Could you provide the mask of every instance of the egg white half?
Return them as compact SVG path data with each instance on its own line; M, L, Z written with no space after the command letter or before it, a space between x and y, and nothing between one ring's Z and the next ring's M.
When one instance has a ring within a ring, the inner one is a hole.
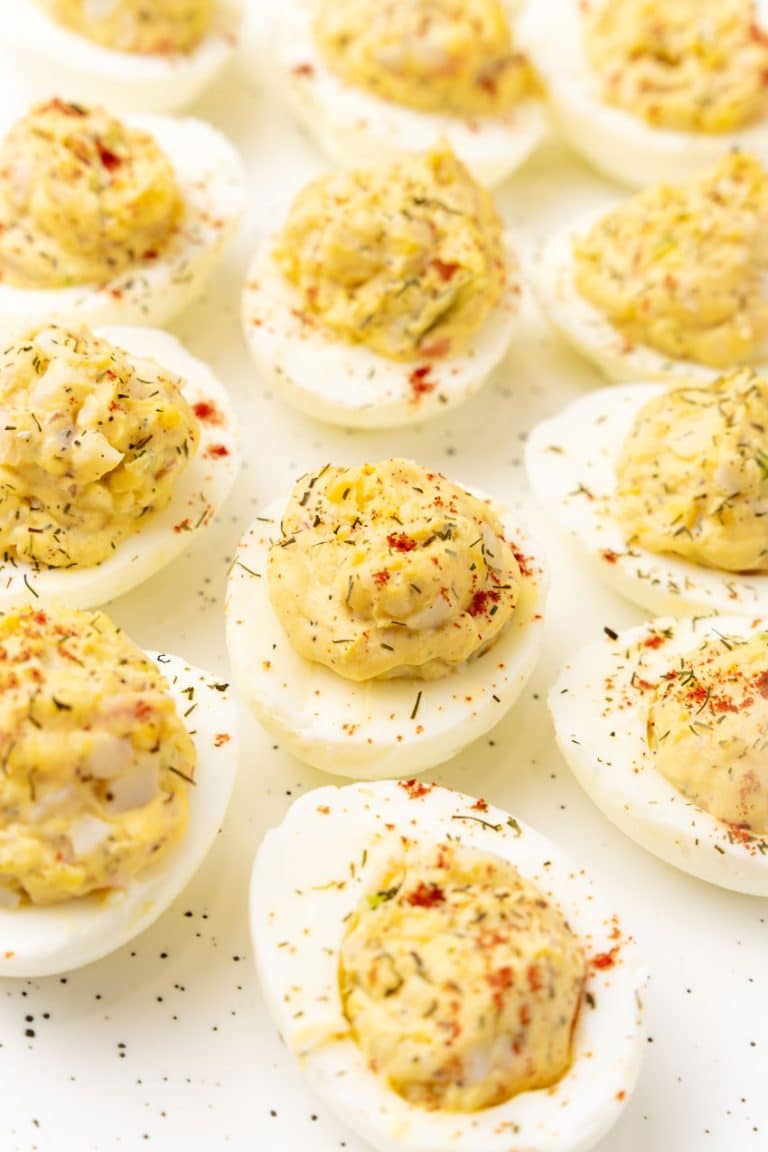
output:
M500 183L526 160L546 133L546 115L541 100L525 98L501 117L459 116L424 112L381 99L340 79L328 68L316 46L312 33L313 5L305 0L285 0L275 5L274 22L275 62L285 97L300 122L311 132L324 152L337 164L362 166L395 158L402 151L424 151L444 139L480 182L492 186Z
M12 18L5 23L2 45L9 48L24 74L25 88L36 98L64 93L68 99L84 103L96 103L114 112L135 113L172 113L193 102L213 81L230 59L237 45L241 19L240 0L219 0L219 9L212 29L191 53L141 54L111 50L59 25L35 0L15 0Z
M239 225L244 203L244 174L241 162L232 145L222 134L201 120L149 116L125 118L127 124L151 134L171 162L180 186L184 207L180 224L155 259L143 259L107 283L52 289L19 288L0 281L0 335L4 339L16 332L55 319L64 324L149 324L162 327L201 294L222 252Z
M272 237L258 254L250 270L243 296L242 316L246 340L260 370L287 402L316 419L349 427L393 427L414 423L461 403L480 388L503 359L514 336L520 312L522 287L512 238L505 237L506 279L502 296L460 355L431 360L423 359L407 363L393 361L363 346L337 339L304 311L300 292L286 280L271 255L276 238Z
M679 182L712 168L719 158L734 148L754 153L764 164L768 163L768 118L735 131L716 133L693 132L654 127L638 116L603 101L600 80L588 64L582 41L582 21L580 0L529 0L517 28L521 48L529 55L546 86L555 123L569 145L599 171L619 183L635 188L665 180ZM768 0L755 0L759 24L768 31Z
M233 675L239 692L266 728L298 759L336 775L366 780L414 775L453 756L500 721L522 691L536 663L542 643L544 601L547 583L540 552L511 513L502 514L505 534L530 560L531 576L524 579L520 599L509 625L488 651L440 680L392 679L354 683L320 664L307 661L294 650L271 604L266 573L270 541L277 537L286 499L272 503L243 535L230 574L226 600L227 642Z
M51 906L23 905L15 909L0 908L0 977L41 977L84 966L111 953L151 925L168 907L189 882L213 844L227 808L236 775L235 708L224 685L209 673L191 666L177 656L149 653L167 680L179 714L188 716L187 725L198 755L195 786L189 786L189 825L182 840L163 858L143 871L124 889L82 897Z
M622 528L612 512L617 485L616 468L622 446L641 407L665 390L662 384L633 384L600 389L576 400L554 417L535 426L526 444L526 469L536 497L562 529L578 543L599 578L629 600L654 613L682 615L716 613L757 615L768 614L768 575L732 573L702 566L672 554L656 554L638 545L628 545Z
M717 642L722 635L748 637L768 627L768 621L735 616L686 619L661 618L621 633L616 639L606 638L581 650L562 671L547 697L560 749L578 781L600 810L630 838L673 866L716 885L753 895L768 896L768 838L744 836L688 800L656 770L647 741L647 722L651 693L636 684L638 679L653 685L708 639ZM657 648L642 645L650 638L653 645L662 632L671 630L672 635Z
M265 836L253 868L250 904L252 938L264 995L282 1037L314 1090L347 1125L381 1152L551 1152L580 1152L590 1147L615 1123L635 1083L641 1057L640 996L645 978L637 965L635 946L623 934L617 918L601 900L584 871L564 857L555 844L501 810L446 788L410 782L325 787L308 793L293 804L282 824ZM573 1063L567 1074L550 1089L522 1093L503 1104L471 1113L424 1110L405 1101L370 1070L361 1050L351 1036L338 993L339 953L347 919L365 891L374 890L388 858L399 850L401 834L419 843L434 844L448 837L507 860L555 902L591 956L615 956L615 967L591 966L587 988L595 1004L584 1003L574 1033Z
M240 465L235 419L226 390L204 363L194 357L171 334L147 328L98 328L96 335L125 350L133 360L149 359L182 378L182 393L193 406L201 403L210 405L215 411L212 419L199 419L200 438L198 450L177 481L168 507L140 522L140 529L120 542L107 560L93 567L54 568L40 567L0 555L0 612L15 604L59 603L69 608L91 608L114 599L141 583L181 554L211 521L233 487Z
M693 361L669 358L648 345L634 344L594 305L581 294L576 287L573 242L586 234L606 211L602 209L552 236L530 260L530 283L542 308L552 324L565 339L610 379L616 381L655 380L672 383L679 380L712 380L720 374L718 370Z

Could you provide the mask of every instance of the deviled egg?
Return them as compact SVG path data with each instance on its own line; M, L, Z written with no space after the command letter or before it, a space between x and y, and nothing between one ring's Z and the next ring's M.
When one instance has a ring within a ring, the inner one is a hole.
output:
M559 331L612 380L670 380L711 379L722 369L739 364L768 361L768 173L756 158L732 152L705 175L681 185L653 186L613 209L570 226L551 239L535 259L531 279L543 308Z
M46 325L21 335L0 352L0 609L21 601L91 607L113 599L143 581L180 554L209 523L233 486L239 463L233 417L226 392L204 364L187 353L175 338L163 332L130 327L97 330Z
M444 138L483 184L499 184L530 155L544 134L545 116L527 60L515 45L516 5L499 0L288 0L275 8L275 49L283 87L294 111L330 157L339 164L374 163L408 150L425 150Z
M100 0L15 0L13 16L4 27L3 47L8 47L22 67L27 85L42 96L65 91L71 99L87 102L94 101L119 113L172 113L191 103L210 85L230 59L237 44L241 20L241 0Z
M118 121L105 112L56 99L35 107L11 128L0 146L0 332L4 337L18 329L56 319L66 323L126 323L163 325L201 293L221 252L239 224L243 203L243 172L233 147L217 131L198 120L149 117Z
M446 146L440 146L425 154L411 154L375 168L333 173L311 183L298 195L280 232L269 239L252 264L243 298L243 326L254 358L281 396L310 415L338 424L367 427L403 425L458 404L478 389L504 357L513 335L522 294L516 257L491 197Z
M585 1152L615 1123L632 1091L641 1057L640 996L644 980L617 916L600 900L588 878L547 839L481 799L411 780L321 788L296 800L281 825L267 834L255 860L251 888L251 924L255 955L266 1000L282 1038L315 1092L359 1137L383 1152L507 1152Z
M585 396L533 429L526 450L527 473L537 498L584 551L601 578L629 599L654 612L679 614L717 612L756 615L768 612L768 536L764 522L768 505L768 458L764 433L768 424L768 381L747 368L706 383L693 382L667 390L655 384L617 385Z
M540 650L545 579L541 564L516 518L490 502L409 461L395 459L360 467L326 467L299 480L289 498L266 508L242 539L231 571L227 595L227 641L234 678L242 694L262 722L295 756L326 771L360 779L413 775L452 756L499 721L523 689Z
M518 29L521 43L545 83L557 125L570 145L600 171L620 183L637 188L661 180L683 180L708 168L733 147L751 152L768 162L768 98L764 79L768 65L768 0L538 0L527 5Z
M549 702L560 747L575 776L601 810L628 836L667 862L712 883L751 894L768 895L768 619L720 616L687 620L664 617L587 647L569 662L550 692Z
M0 752L0 976L38 977L87 964L116 949L154 921L186 885L213 842L230 798L236 767L233 739L234 712L224 685L175 656L143 654L103 613L46 608L13 610L0 616L0 642L2 646ZM189 728L182 717L195 713Z

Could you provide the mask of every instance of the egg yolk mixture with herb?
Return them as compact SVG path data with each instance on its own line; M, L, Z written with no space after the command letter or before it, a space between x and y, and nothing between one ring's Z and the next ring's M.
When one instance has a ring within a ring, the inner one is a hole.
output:
M43 6L57 22L66 28L104 47L118 51L142 54L166 54L176 52L189 52L196 48L211 27L215 0L42 0Z
M649 713L648 736L657 770L688 799L717 818L758 834L768 832L768 635L762 633L747 640L724 636L718 642L708 641L688 658L660 684Z
M180 390L180 382L150 361L132 361L121 350L84 329L74 332L51 324L10 345L0 353L0 550L19 560L54 567L91 566L109 557L118 543L140 527L147 516L169 504L175 484L198 446L199 430L195 416Z
M0 149L0 280L22 288L57 288L94 282L103 284L144 259L154 259L172 235L182 213L182 201L173 168L152 137L112 118L108 113L55 100L38 106L12 128Z
M510 864L488 853L467 849L453 841L412 851L393 863L378 889L362 899L347 926L340 953L339 983L343 1009L370 1067L407 1101L423 1107L467 1112L500 1104L517 1093L549 1087L566 1073L571 1062L571 1044L586 975L585 954L560 912Z
M301 479L294 489L281 524L282 537L274 543L269 554L268 573L270 600L294 648L303 658L323 664L353 681L400 675L434 680L486 650L504 629L514 613L523 577L513 546L505 538L500 518L492 507L447 480L408 461L395 459L356 468L331 467Z
M388 101L431 113L470 114L491 114L507 111L530 88L530 72L525 58L513 45L509 6L501 0L320 0L314 27L315 40L327 66L344 81Z
M768 381L745 368L706 385L690 385L669 390L648 402L639 413L621 451L617 473L616 515L629 539L656 553L673 552L701 565L736 572L768 569L768 454L765 447L768 424Z
M624 335L629 343L649 345L668 357L686 358L715 367L726 367L764 355L768 329L768 174L752 156L734 153L723 159L711 175L687 185L652 187L603 216L584 237L573 242L575 283L580 294L598 308Z
M501 221L489 192L477 184L451 151L441 146L425 154L410 154L384 168L336 172L308 185L295 200L273 256L286 279L300 291L304 310L340 339L363 345L395 361L459 353L501 297L506 275Z
M12 905L25 898L36 904L50 904L96 891L125 886L142 869L160 859L180 838L186 829L188 806L187 787L196 770L196 751L156 666L102 613L49 610L6 614L0 621L0 902Z
M583 39L588 60L600 79L604 99L660 128L715 133L736 130L763 117L768 107L765 78L768 71L768 35L758 26L755 0L601 0L586 12Z

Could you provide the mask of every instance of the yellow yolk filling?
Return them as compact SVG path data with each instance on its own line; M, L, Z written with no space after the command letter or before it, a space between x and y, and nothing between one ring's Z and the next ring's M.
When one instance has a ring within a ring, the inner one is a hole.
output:
M768 570L768 456L765 451L765 430L768 425L768 381L748 370L741 370L707 385L690 385L665 392L648 402L638 415L621 451L617 472L616 515L628 539L652 551L676 553L696 563L728 571Z
M695 804L719 819L756 833L768 833L768 636L761 634L745 641L735 636L705 643L662 683L651 706L648 724L649 744L653 752L655 766L675 788Z
M714 133L735 130L762 118L766 111L766 75L768 71L768 37L758 26L754 0L604 0L593 5L585 17L584 40L588 59L601 81L604 99L660 128Z
M506 280L501 221L489 193L479 185L450 151L442 147L425 154L409 155L382 169L337 172L312 183L298 195L273 255L284 275L301 293L304 309L334 335L349 343L361 343L389 359L404 360L458 353L464 347L499 300Z
M182 200L173 168L151 136L120 123L102 110L90 110L56 100L37 107L11 129L0 149L0 280L24 288L53 288L108 281L144 259L154 259L172 235L182 212Z
M548 903L542 892L502 859L449 842L410 852L392 864L377 890L365 896L348 922L340 953L339 982L342 1004L355 1038L373 1070L407 1101L425 1108L467 1112L500 1104L517 1093L549 1087L561 1079L570 1066L572 1036L579 1009L586 972L584 952L560 912Z
M313 29L317 45L328 67L344 81L389 101L428 112L459 114L491 114L505 112L530 88L530 71L524 56L514 48L509 9L501 0L321 0Z
M64 27L102 46L113 50L138 54L188 53L195 49L211 28L216 0L99 0L42 0L43 5L53 18Z
M281 523L282 536L271 548L268 566L270 600L294 648L303 658L324 664L353 681L395 676L430 679L442 676L488 648L511 619L518 601L523 575L515 553L493 508L437 474L400 459L354 468L330 467L298 481Z
M195 777L196 751L156 666L101 613L30 609L0 617L0 891L5 903L25 898L37 904L50 904L96 891L125 886L138 872L158 860L182 837L187 825L187 781Z
M665 355L723 368L761 357L768 334L768 295L765 282L768 269L768 174L753 157L733 153L721 161L711 175L685 186L660 185L646 190L603 216L584 237L574 241L575 282L579 293L603 313L623 333L630 344L646 344Z
M199 432L195 416L180 390L179 382L150 361L132 362L121 350L83 330L73 332L50 324L11 345L0 354L0 549L14 559L56 567L95 565L111 555L116 545L169 503L174 486L197 448Z

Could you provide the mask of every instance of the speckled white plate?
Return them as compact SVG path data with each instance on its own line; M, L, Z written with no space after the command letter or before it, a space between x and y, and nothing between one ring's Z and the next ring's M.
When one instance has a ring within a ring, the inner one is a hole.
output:
M71 975L36 981L0 981L0 1152L220 1152L369 1152L361 1142L338 1125L300 1083L262 1005L248 945L247 894L252 853L264 830L281 818L292 796L331 779L300 766L254 725L243 733L244 762L226 823L209 858L187 890L151 929L109 958ZM640 622L642 614L595 584L576 552L541 527L554 578L544 657L521 700L496 730L439 771L439 780L502 805L552 838L588 868L639 940L641 958L653 973L646 1009L648 1048L638 1090L617 1128L598 1147L601 1152L762 1152L768 1147L768 979L765 975L768 911L765 901L716 890L661 863L627 840L590 804L556 752L544 699L561 661L608 626L616 630ZM227 132L244 153L250 176L247 227L203 299L173 330L229 384L240 422L246 466L237 490L218 521L188 554L134 593L114 603L110 611L143 647L170 649L226 679L222 608L225 578L235 545L257 509L287 490L297 475L333 459L348 464L397 453L414 456L537 516L525 488L520 456L526 429L601 380L531 315L518 345L486 388L456 412L396 434L332 430L300 417L273 398L249 361L239 329L240 287L254 246L274 227L301 184L326 166L262 85L239 65L194 111ZM554 146L542 152L500 192L506 219L530 245L602 202L611 189Z

